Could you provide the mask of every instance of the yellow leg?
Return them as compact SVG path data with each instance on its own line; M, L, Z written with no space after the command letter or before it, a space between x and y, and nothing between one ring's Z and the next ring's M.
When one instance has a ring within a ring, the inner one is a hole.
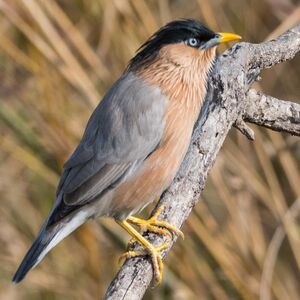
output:
M169 223L165 221L163 221L157 220L157 218L160 213L164 208L164 206L160 206L155 213L150 219L146 220L134 217L130 217L126 220L127 222L137 226L141 229L142 232L147 231L147 230L153 232L168 236L171 238L172 236L171 232L172 233L181 236L184 240L184 235L182 231L181 231L177 228Z
M145 252L143 251L129 251L120 257L122 258L133 257L146 254L150 255L152 263L154 275L154 285L158 285L160 284L162 280L163 266L161 255L160 256L159 251L161 251L167 247L165 244L159 247L155 247L148 241L134 228L126 221L122 221L116 220L117 223L124 229L135 239L143 246L145 247Z
M147 240L133 227L130 224L137 226L141 232L148 231L160 234L168 237L172 240L172 234L176 234L184 238L184 236L182 232L174 226L164 221L157 220L157 218L160 213L164 208L162 205L156 212L149 220L145 220L133 217L129 217L126 221L122 221L116 220L117 223L129 233L132 237L128 244L128 251L120 257L119 261L130 257L134 257L144 255L150 255L152 262L154 273L154 284L157 285L161 283L163 270L163 265L161 256L159 252L167 248L170 242L165 243L157 247L155 247ZM131 246L135 241L139 242L146 249L142 250L132 250Z

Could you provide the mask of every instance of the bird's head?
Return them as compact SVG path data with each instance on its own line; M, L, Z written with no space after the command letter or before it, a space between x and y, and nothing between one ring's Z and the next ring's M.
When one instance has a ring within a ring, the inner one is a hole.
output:
M159 58L164 58L170 62L178 66L188 66L194 63L196 58L201 58L201 56L208 56L208 60L212 60L215 55L215 49L217 45L224 42L241 39L239 35L228 33L215 33L197 20L189 19L181 19L170 22L160 29L153 35L139 48L137 53L129 63L129 68L132 70L136 70L147 67Z

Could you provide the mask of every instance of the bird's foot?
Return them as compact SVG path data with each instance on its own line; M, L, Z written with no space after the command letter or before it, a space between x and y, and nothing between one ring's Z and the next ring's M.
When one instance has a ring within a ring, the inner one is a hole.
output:
M150 256L153 269L153 285L156 286L161 284L163 272L163 265L162 258L160 254L160 252L168 248L169 243L165 243L160 246L156 247L150 244L152 246L148 248L148 247L145 246L145 248L140 250L129 250L120 256L119 261L119 263L128 258L133 258L133 257L149 255Z
M122 221L116 220L116 222L126 230L132 237L128 244L127 251L120 257L119 262L123 260L128 258L146 255L150 256L153 268L153 272L154 284L155 286L160 284L162 280L163 269L163 265L162 258L160 252L168 248L174 234L178 235L184 238L183 233L179 229L165 221L157 220L157 218L160 213L164 208L162 205L149 220L145 220L133 217L129 217L126 221ZM157 233L170 238L168 241L159 246L154 246L137 231L132 225L137 226L142 233L146 231ZM135 250L132 245L137 242L144 248Z
M184 240L184 235L182 231L177 228L169 223L165 221L157 220L157 218L162 210L164 209L164 205L160 206L150 219L146 220L134 217L128 217L126 221L129 223L134 225L138 227L142 233L146 231L148 231L160 234L172 238L172 234L175 234L182 237Z

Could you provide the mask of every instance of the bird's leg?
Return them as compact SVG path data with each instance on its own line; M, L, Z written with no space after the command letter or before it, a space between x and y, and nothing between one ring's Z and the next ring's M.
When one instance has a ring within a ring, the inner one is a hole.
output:
M116 220L116 222L128 232L132 237L128 244L128 250L120 257L119 261L126 258L139 256L146 255L150 255L153 267L154 273L154 284L157 285L161 283L163 270L163 265L161 256L160 252L167 248L168 248L170 241L167 242L157 247L154 246L139 233L132 225L138 226L142 233L148 231L160 234L168 237L172 240L172 234L176 234L184 238L184 236L182 232L174 226L165 221L157 220L157 218L160 213L164 208L162 205L149 220L145 220L133 217L129 217L126 221L122 221ZM132 247L133 243L137 241L146 249L142 250L133 250Z
M175 234L180 236L184 239L184 235L182 231L181 231L177 228L169 223L165 221L157 220L157 218L160 213L164 208L163 204L162 206L157 209L157 210L150 219L146 220L134 217L128 217L126 221L131 224L138 226L142 232L148 231L157 233L168 236L172 239L172 234Z
M152 217L148 220L140 219L141 218L131 217L127 218L127 222L134 225L138 227L139 227L141 235L142 234L146 231L148 231L160 234L164 236L168 236L170 239L169 244L172 238L172 233L179 235L183 238L184 238L184 236L182 232L167 222L157 220L157 218L160 213L164 208L166 206L162 205L163 206L159 207ZM132 248L133 244L137 241L133 238L132 237L128 243L128 247L127 248L129 252Z
M137 241L143 246L144 246L145 250L138 250L136 251L130 250L123 254L120 259L139 256L148 254L150 256L153 268L154 278L154 285L158 285L160 284L162 280L163 266L162 258L159 252L167 248L168 244L167 243L157 247L154 246L148 241L133 227L125 220L125 221L116 220L117 223L124 229Z

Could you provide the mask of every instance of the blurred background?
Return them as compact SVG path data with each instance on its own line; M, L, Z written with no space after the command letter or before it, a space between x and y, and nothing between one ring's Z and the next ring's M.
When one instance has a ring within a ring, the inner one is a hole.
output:
M122 254L129 238L112 220L90 221L57 246L20 285L12 285L11 277L32 242L49 211L63 164L80 139L91 111L114 81L118 78L140 44L162 25L175 18L184 17L200 19L216 31L234 32L243 36L245 41L256 43L275 37L300 21L300 0L295 0L122 0L0 0L0 246L0 299L101 299L108 285L119 267L118 256ZM250 125L256 132L256 141L252 143L234 129L227 138L211 173L201 200L184 226L185 240L179 240L167 258L163 282L159 288L147 292L145 299L286 299L300 299L300 139ZM293 61L282 64L262 74L262 81L255 87L279 98L300 103L300 59L299 54Z

